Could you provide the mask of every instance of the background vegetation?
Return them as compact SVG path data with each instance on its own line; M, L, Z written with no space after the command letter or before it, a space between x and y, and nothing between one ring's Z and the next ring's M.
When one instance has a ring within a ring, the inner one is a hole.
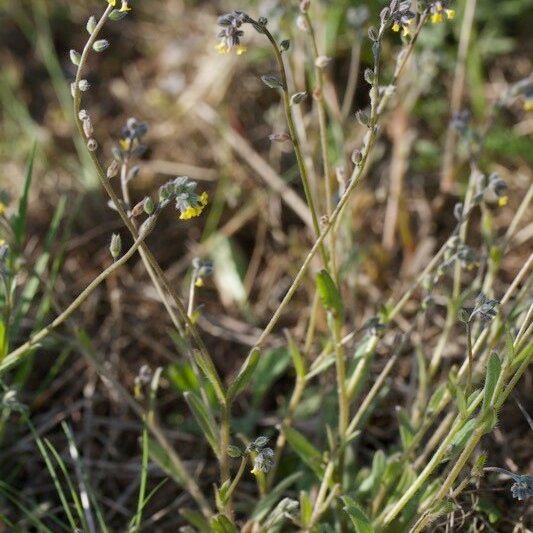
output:
M375 86L364 70L375 66L368 26L379 28L383 1L312 1L308 15L324 67L317 70L310 33L303 30L299 1L208 2L175 0L131 2L132 12L101 30L111 46L101 54L93 52L83 73L91 88L81 96L90 113L101 164L107 169L129 116L149 124L142 151L128 164L136 176L129 183L132 207L176 176L187 175L209 194L209 204L198 219L182 220L173 208L162 211L146 243L186 307L199 272L195 256L212 262L212 275L201 276L189 314L212 360L227 403L229 391L236 392L229 413L217 393L217 379L191 348L190 331L177 331L138 254L132 252L61 326L18 358L9 355L57 316L114 260L109 253L111 234L121 234L122 256L134 243L100 185L85 139L77 132L70 85L77 75L68 50L82 50L89 36L85 29L89 15L102 16L106 1L5 0L0 5L0 139L1 239L10 247L0 266L4 285L0 331L0 522L6 531L174 531L183 526L205 531L377 530L526 531L531 480L483 470L486 465L524 476L531 472L531 246L533 223L531 216L531 85L515 85L532 73L531 0L456 2L454 20L424 24L398 81L393 74L399 51L410 43L388 25L381 39L381 78ZM288 131L279 90L266 87L260 76L279 74L269 41L249 25L245 31L246 54L216 54L218 15L241 9L255 19L264 16L276 41L291 40L284 57L291 92L308 91L303 103L291 107L319 217L329 213L323 167L325 146L332 205L339 201L362 151L365 156L361 179L336 227L336 265L327 267L318 254L269 336L259 337L285 296L316 238L291 142L268 138ZM397 89L379 123L379 132L367 162L364 146L369 121L355 112L366 109L373 130L371 89L397 81ZM397 517L384 520L432 459L435 467ZM341 381L349 386L351 434L340 431L338 389ZM273 469L250 475L258 455L273 448ZM467 378L469 339L480 340L472 379ZM470 121L458 120L450 127L453 111L469 110ZM457 475L440 499L435 496L457 466ZM509 490L513 482L526 491L525 501ZM496 301L480 310L479 292ZM339 357L345 361L346 379L339 378ZM451 434L449 445L438 455L439 444ZM246 360L251 370L236 380ZM315 276L325 265L333 274ZM249 351L262 339L260 352ZM109 181L120 192L118 177Z

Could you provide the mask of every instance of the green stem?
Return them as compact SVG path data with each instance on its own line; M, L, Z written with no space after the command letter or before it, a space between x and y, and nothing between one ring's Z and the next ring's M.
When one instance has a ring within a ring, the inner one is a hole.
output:
M0 364L0 374L18 362L19 358L37 345L43 339L63 323L82 305L98 286L114 272L129 260L153 229L157 218L153 216L149 223L138 237L134 243L126 253L96 277L82 292L55 320L35 334L26 342L15 350L8 354Z
M307 171L300 145L300 141L296 129L293 118L288 87L286 72L281 51L279 46L270 32L264 27L264 33L270 42L274 51L281 79L282 89L282 97L289 133L295 154L306 199L311 215L316 237L319 237L321 233L315 204L311 193ZM322 241L320 241L319 250L324 266L327 267L327 258Z

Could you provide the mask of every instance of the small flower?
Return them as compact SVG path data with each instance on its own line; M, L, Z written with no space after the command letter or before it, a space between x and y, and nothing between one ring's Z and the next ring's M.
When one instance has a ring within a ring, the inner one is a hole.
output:
M78 84L78 88L83 92L87 91L90 87L90 83L85 79L81 79Z
M448 2L444 1L437 1L432 3L429 7L429 11L431 15L430 19L433 24L441 23L445 20L445 16L449 20L454 19L455 15L455 10L451 9L447 6Z
M107 0L107 3L113 7L117 6L116 5L116 1L118 0Z
M257 475L262 472L263 473L268 473L273 465L273 461L274 453L271 448L266 447L261 449L258 453L254 460L254 467L251 471L252 474Z
M196 199L196 205L191 205L185 209L181 211L180 217L179 218L183 220L187 220L193 218L198 217L203 211L208 202L208 195L205 191Z
M415 17L415 13L414 13L409 9L410 5L409 1L405 2L401 2L394 12L391 15L392 25L391 29L395 32L399 32L401 28L403 31L403 36L407 36L411 34L411 20Z
M128 5L128 1L126 0L122 0L121 9L120 7L119 12L124 13L131 11L131 7Z
M93 152L97 150L98 146L98 144L96 140L92 138L89 138L87 142L87 147L89 151Z
M533 111L533 96L529 96L531 97L526 97L526 98L523 105L523 109L526 111Z
M496 308L499 304L499 301L494 299L489 299L482 293L480 293L477 299L476 304L469 318L470 323L477 314L483 321L488 322L492 320L497 314Z
M533 496L533 476L516 474L505 469L497 467L485 467L484 471L492 471L500 473L510 477L514 482L510 489L512 496L520 501L524 501L527 498Z
M106 50L109 46L109 41L105 39L101 39L94 42L93 46L92 46L94 51L98 52L102 52Z
M241 11L234 11L220 17L216 23L222 28L217 35L219 42L215 47L218 53L225 54L234 49L237 55L241 55L246 52L246 47L240 44L241 39L244 35L244 31L240 29L243 23L251 23L252 19L245 13Z
M213 263L209 260L203 260L199 257L195 257L192 261L193 271L193 275L194 283L196 287L204 287L204 278L210 276L213 271Z

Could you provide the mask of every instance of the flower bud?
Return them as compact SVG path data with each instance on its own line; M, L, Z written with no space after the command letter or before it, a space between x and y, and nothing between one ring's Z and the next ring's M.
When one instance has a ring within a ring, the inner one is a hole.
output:
M151 215L154 213L155 209L155 205L151 197L150 198L149 196L144 199L143 206L144 211L147 215Z
M80 91L84 92L88 90L90 88L90 84L89 83L86 79L83 79L79 81L78 86L80 90Z
M302 13L306 13L309 10L310 6L310 0L301 0L299 8Z
M109 46L109 41L105 40L106 39L102 39L94 42L93 46L93 50L97 52L102 52L108 48Z
M96 27L97 23L95 16L91 16L88 20L86 26L87 32L91 35L94 31Z
M351 160L354 165L358 165L361 162L362 158L362 154L360 150L358 149L354 149L352 152L351 156Z
M297 105L304 101L307 97L307 92L303 91L304 92L300 92L294 93L291 97L291 104L296 105Z
M331 58L323 55L316 58L315 63L316 67L320 68L321 69L326 68L332 60Z
M264 75L260 77L262 78L261 79L266 86L273 89L279 88L283 88L283 86L281 82L276 76L270 75Z
M280 48L284 51L288 50L290 47L290 40L282 40L280 44Z
M119 165L117 161L114 159L110 164L107 169L106 174L108 179L112 179L114 177L118 174Z
M115 259L120 255L122 247L121 238L119 234L113 234L111 240L110 247L109 245L109 250L113 259Z
M89 138L87 142L87 147L89 151L93 152L97 150L98 146L98 144L96 140L92 138Z
M82 123L84 133L87 138L91 137L93 133L93 129L92 122L88 116L87 118L83 120L83 125Z
M72 49L70 51L70 59L73 64L77 66L80 64L81 56L76 50Z

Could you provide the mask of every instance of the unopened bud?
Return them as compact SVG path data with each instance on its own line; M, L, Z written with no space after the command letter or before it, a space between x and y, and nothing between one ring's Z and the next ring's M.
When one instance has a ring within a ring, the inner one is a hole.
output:
M282 143L287 141L291 138L290 137L286 132L283 132L279 133L273 133L269 135L269 140L273 142L277 142Z
M119 166L118 162L114 159L110 164L107 169L106 174L108 179L112 179L114 177L118 174Z
M153 201L151 197L147 197L144 199L143 206L144 211L147 215L151 215L153 214L155 210L155 206Z
M70 59L73 64L77 66L79 65L81 58L81 56L76 50L72 49L70 51Z
M97 52L102 52L108 48L109 46L109 41L105 40L106 39L102 39L94 42L93 46L93 50Z
M362 158L362 154L360 150L358 149L354 149L352 152L351 156L351 160L354 165L358 165L361 162Z
M87 110L83 109L81 109L78 114L79 119L83 121L84 120L89 117Z
M282 40L280 44L281 49L284 51L288 50L290 47L290 40Z
M96 27L97 23L95 16L91 16L88 20L86 26L87 32L91 35L94 31Z
M330 57L324 56L320 56L316 58L315 63L316 66L321 69L326 68L332 60Z
M300 5L300 10L302 13L306 13L309 10L310 6L310 0L301 0Z
M80 91L84 92L88 90L90 88L90 84L89 83L86 79L83 79L79 81L78 86L80 90Z
M119 234L113 234L111 238L111 241L109 249L112 257L115 259L119 256L121 252L122 246L121 238Z
M89 151L93 152L97 150L98 146L98 144L96 140L92 138L89 138L87 142L87 147Z
M296 105L297 105L304 101L307 97L307 92L303 91L304 92L300 92L294 93L291 97L291 104Z
M93 133L93 129L92 122L88 116L87 118L83 120L83 130L86 137L89 138L91 137Z

